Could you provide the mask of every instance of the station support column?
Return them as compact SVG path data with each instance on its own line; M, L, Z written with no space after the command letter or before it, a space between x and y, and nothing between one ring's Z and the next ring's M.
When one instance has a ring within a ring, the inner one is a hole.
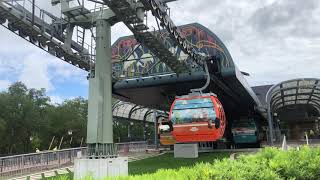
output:
M157 116L157 112L155 109L153 112L154 127L154 140L155 148L158 149L158 127Z
M87 132L88 154L90 156L107 156L114 155L117 153L113 143L113 132L112 109L112 63L111 40L111 26L106 19L98 19L96 23L96 59L95 68L91 72L89 82L88 119Z

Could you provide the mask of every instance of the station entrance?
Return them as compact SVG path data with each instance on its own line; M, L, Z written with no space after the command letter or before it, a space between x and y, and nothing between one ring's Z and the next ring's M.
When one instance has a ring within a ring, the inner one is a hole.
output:
M275 142L280 142L285 135L287 140L300 144L312 142L314 143L319 142L319 137L320 133L319 131L320 109L320 86L319 79L307 78L309 79L296 79L285 81L275 85L269 89L266 97L268 109L268 122L269 136L268 141L272 144Z

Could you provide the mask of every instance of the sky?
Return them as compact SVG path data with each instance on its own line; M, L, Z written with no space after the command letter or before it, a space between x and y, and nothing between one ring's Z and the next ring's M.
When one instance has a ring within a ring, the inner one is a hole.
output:
M171 9L171 17L176 25L182 25L197 22L207 27L217 35L225 44L239 69L249 73L248 82L252 86L271 84L294 78L311 77L320 78L320 0L226 0L179 0L168 4ZM17 81L23 82L30 88L45 88L53 103L60 103L64 100L80 96L87 98L88 90L87 73L46 53L8 30L0 26L0 91L6 90L9 85ZM112 39L113 43L119 37L132 34L122 23L117 23L112 29ZM51 7L50 0L36 0L37 5L55 14L59 14L59 6ZM92 3L87 5L92 7Z

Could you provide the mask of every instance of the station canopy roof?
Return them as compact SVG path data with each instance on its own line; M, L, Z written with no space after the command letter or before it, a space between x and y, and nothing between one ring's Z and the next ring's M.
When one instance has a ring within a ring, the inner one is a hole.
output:
M117 102L113 104L113 109L112 107L114 117L118 117L123 118L129 120L134 120L143 121L145 117L146 119L146 121L149 122L153 122L152 113L153 112L151 109L140 106L130 103L121 101L117 101ZM131 117L130 115L131 112Z
M317 109L320 113L320 79L307 78L309 79L295 79L282 82L272 87L267 94L266 100L267 100L269 107L272 112L276 112L278 110L287 106L302 105L310 105Z

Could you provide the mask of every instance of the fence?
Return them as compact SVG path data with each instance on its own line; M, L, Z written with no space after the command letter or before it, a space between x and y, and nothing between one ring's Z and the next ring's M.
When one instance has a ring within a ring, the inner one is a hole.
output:
M144 141L139 141L135 142L121 143L117 143L118 148L118 152L121 153L127 153L131 152L136 153L141 152L145 152L147 148L147 143Z
M11 178L42 171L70 166L72 166L79 153L81 153L82 157L85 157L87 153L87 147L81 148L75 148L53 151L42 151L44 152L25 154L12 156L2 157L0 159L0 179L6 179ZM118 153L121 154L134 153L141 152L145 152L147 148L147 145L145 141L138 141L140 142L117 143L118 149L119 149Z

